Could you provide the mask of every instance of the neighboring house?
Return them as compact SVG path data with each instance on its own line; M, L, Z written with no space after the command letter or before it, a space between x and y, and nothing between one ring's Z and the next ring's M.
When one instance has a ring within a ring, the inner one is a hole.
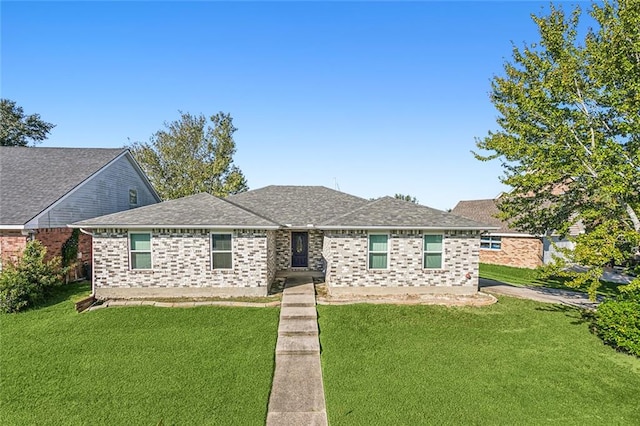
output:
M127 297L242 295L266 295L277 274L303 271L324 277L332 293L441 293L472 294L477 291L480 233L493 227L448 213L389 197L371 201L319 186L269 186L222 199L203 193L133 210L82 221L71 225L93 234L94 265L94 293L98 298Z
M497 218L499 211L497 204L497 199L460 201L453 209L451 213L470 219L493 225L498 228L482 235L480 249L480 263L487 263L519 267L534 268L551 262L554 256L561 256L556 247L573 248L573 243L567 239L562 239L557 236L544 236L534 235L516 230L506 221ZM582 232L581 226L577 225L570 228L570 235L575 236Z
M48 258L61 254L61 247L73 231L66 226L77 221L159 202L159 197L127 149L14 147L0 147L0 267L8 261L15 261L31 238L39 240L48 248ZM81 262L89 262L91 258L91 241L89 236L81 234L79 238L79 254Z

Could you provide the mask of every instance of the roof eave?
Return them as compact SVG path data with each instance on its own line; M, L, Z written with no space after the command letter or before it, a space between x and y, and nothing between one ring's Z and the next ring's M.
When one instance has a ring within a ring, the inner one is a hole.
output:
M97 229L250 229L273 230L281 229L279 226L269 225L221 225L199 224L97 224L75 223L67 225L70 228Z
M474 230L481 231L496 230L500 228L496 227L476 226L373 226L369 225L347 226L340 226L332 225L330 226L319 226L316 228L323 230L358 230L362 229L385 230L470 230L468 231Z

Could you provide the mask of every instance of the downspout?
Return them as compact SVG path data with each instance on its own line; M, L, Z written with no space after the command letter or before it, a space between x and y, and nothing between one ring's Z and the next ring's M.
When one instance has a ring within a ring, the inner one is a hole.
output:
M91 256L91 296L95 298L95 280L94 273L95 275L94 262L94 235L90 232L86 231L82 228L78 228L82 233L90 236L91 238L91 246L92 244L91 251L92 255Z

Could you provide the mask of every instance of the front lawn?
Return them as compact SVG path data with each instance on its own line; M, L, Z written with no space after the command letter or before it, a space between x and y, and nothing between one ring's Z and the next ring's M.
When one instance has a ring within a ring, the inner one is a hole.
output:
M450 308L435 306L396 306L374 305L318 306L324 383L329 420L332 425L496 424L624 424L639 425L638 394L640 387L640 359L614 351L589 332L578 311L567 307L511 298L500 298L498 304L481 308Z
M56 304L22 313L0 316L1 326L0 365L0 418L3 424L148 424L264 424L273 369L279 310L275 308L231 308L219 307L173 308L138 307L132 308L109 308L81 314L75 313L72 301L88 290L87 284L75 284L63 291Z
M586 288L576 288L565 285L571 279L560 277L554 277L543 279L539 278L537 270L533 269L481 263L480 265L479 276L483 278L519 286L525 286L544 287L575 291L586 292ZM614 296L618 294L617 288L620 284L605 281L601 281L601 285L596 293L608 296Z

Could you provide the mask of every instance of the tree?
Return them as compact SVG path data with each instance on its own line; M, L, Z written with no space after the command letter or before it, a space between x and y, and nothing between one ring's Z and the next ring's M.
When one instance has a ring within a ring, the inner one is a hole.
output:
M23 108L16 105L16 102L8 99L0 99L0 146L27 146L30 139L34 145L47 138L48 133L56 126L41 119L39 114L25 115Z
M173 199L201 192L207 192L213 195L222 197L248 190L246 180L240 169L233 164L233 156L235 149L233 134L237 129L233 125L231 116L221 112L210 117L212 125L207 125L207 119L201 114L197 116L180 112L181 116L179 120L164 124L165 129L155 133L148 143L135 142L130 148L134 156L141 166L160 195L164 199Z
M401 193L397 193L393 196L397 199L399 199L417 204L418 202L418 200L415 196L400 194Z
M605 264L626 262L637 252L640 241L640 190L640 3L636 0L620 0L594 4L589 12L597 25L586 32L584 39L579 38L578 24L581 12L578 7L569 15L552 6L548 16L532 16L538 27L540 42L519 48L513 45L512 60L504 64L504 75L493 77L491 99L500 114L497 120L498 130L477 141L478 149L490 151L485 155L474 153L479 160L501 159L504 170L503 181L513 190L501 198L500 209L502 219L509 219L522 230L537 234L555 232L566 236L571 225L580 222L586 231L575 239L575 250L565 253L569 261L591 267L587 273L574 275L573 286L588 285L593 298ZM554 269L559 272L566 262L558 259Z

